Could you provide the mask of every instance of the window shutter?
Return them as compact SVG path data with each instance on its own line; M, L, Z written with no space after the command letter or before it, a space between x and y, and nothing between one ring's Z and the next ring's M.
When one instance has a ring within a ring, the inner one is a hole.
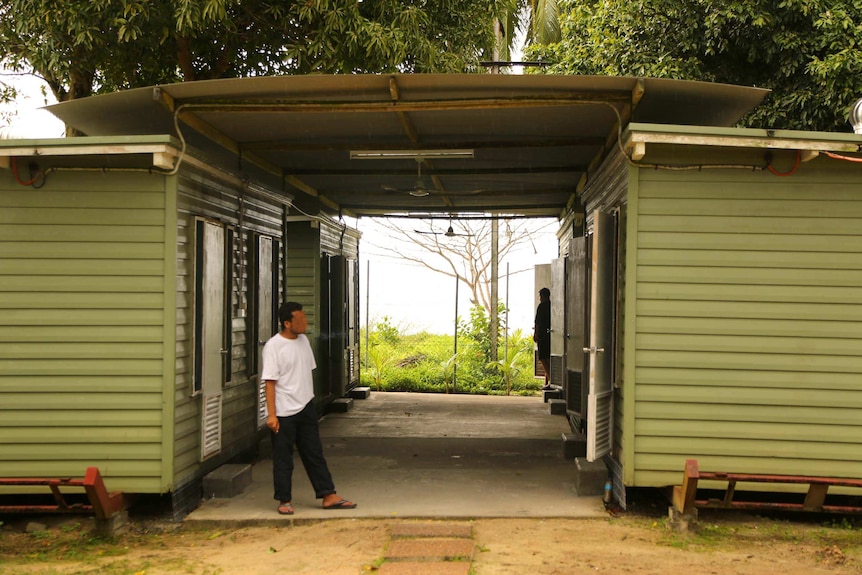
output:
M213 395L204 395L202 406L202 435L201 444L202 448L201 455L202 460L221 451L222 427L222 393Z

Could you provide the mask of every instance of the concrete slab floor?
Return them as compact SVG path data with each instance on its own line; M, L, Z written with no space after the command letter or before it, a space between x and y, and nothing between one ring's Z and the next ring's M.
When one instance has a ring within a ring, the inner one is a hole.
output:
M185 521L218 521L261 522L306 519L347 518L599 517L606 515L600 496L579 497L575 489L575 463L562 458L562 434L571 430L565 416L550 415L541 397L447 395L373 392L368 399L356 401L351 412L326 415L321 421L321 435L327 459L339 494L359 504L354 510L322 510L298 459L294 475L294 516L278 516L272 494L272 465L268 454L253 466L251 486L232 498L206 500Z

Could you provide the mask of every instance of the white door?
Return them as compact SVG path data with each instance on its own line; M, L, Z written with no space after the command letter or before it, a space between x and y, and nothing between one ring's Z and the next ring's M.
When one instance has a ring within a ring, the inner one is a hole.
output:
M258 336L257 348L259 372L262 368L262 360L261 356L263 347L268 340L274 333L273 298L273 242L271 237L259 236L257 260L258 264L257 276L258 280L257 292L257 328L256 332ZM265 385L262 381L258 381L259 388L258 393L258 426L262 427L266 424L267 414L265 391Z
M203 225L202 244L202 281L199 296L201 297L200 316L197 320L201 322L201 340L200 344L201 362L202 419L201 455L202 459L219 452L221 448L222 416L222 395L224 343L225 283L225 232L222 225L207 221L199 221L199 225Z
M612 347L614 296L613 289L614 251L614 218L609 215L595 210L593 220L591 276L590 332L589 347L583 350L589 354L589 381L587 427L587 461L595 461L610 453L612 446L612 422L613 404L612 369L613 351Z
M555 385L564 386L566 335L565 311L566 305L566 258L556 258L551 263L551 323L550 330L551 334L550 359L550 383Z
M588 371L583 368L587 357L583 351L587 342L585 336L587 310L586 309L586 297L587 259L585 237L571 237L566 266L566 298L565 303L566 337L565 365L567 410L584 422L587 411L587 383L586 379Z

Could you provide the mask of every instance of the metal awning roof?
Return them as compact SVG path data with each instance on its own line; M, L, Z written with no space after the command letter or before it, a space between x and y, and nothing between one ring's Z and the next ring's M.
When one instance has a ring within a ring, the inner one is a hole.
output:
M175 134L174 115L186 142L215 160L253 175L274 174L289 194L318 196L326 208L359 215L486 212L558 217L590 166L600 159L616 138L618 121L684 125L731 126L762 100L768 90L708 83L651 78L489 75L320 75L226 79L141 88L57 104L47 109L67 124L90 136ZM350 159L372 150L387 159ZM452 150L469 150L471 158L446 157ZM394 158L390 155L407 152L408 157Z

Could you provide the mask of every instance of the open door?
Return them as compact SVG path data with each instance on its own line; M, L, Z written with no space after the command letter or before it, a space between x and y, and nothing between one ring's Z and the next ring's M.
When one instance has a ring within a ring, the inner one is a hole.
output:
M320 314L320 333L322 353L323 357L317 361L322 370L321 377L324 382L323 397L336 398L343 397L347 390L347 376L346 355L348 335L347 317L348 305L346 294L347 287L347 261L344 256L324 254L322 260L321 301L325 302Z
M534 267L534 292L533 316L537 311L537 307L540 302L538 295L538 290L543 287L550 288L552 281L551 264L539 264ZM538 351L537 346L534 341L533 348L533 361L534 369L533 374L535 378L544 379L545 375L544 369L538 358Z
M346 382L348 391L359 384L360 373L359 368L359 270L357 259L347 259L347 274L346 278L347 302L346 324L347 330L347 344L345 364L347 371Z
M585 354L583 350L587 343L585 336L586 324L586 305L587 275L586 238L580 236L571 238L566 271L566 328L567 332L566 343L566 391L567 411L578 420L579 428L584 429L587 410L587 380L585 376Z
M254 310L256 324L253 331L256 342L254 359L255 363L255 373L259 374L262 368L262 351L265 344L274 333L276 323L274 307L274 277L278 277L274 272L274 261L273 238L266 236L256 236L256 273L257 281ZM267 416L265 383L258 378L258 410L257 424L259 428L265 427Z
M587 427L587 460L593 462L611 452L612 443L613 385L612 378L614 287L614 217L598 211L594 211L591 266L590 331L589 347L584 347L584 352L589 354L589 381Z
M564 380L566 339L567 333L565 320L566 316L566 258L558 258L551 261L551 330L550 384L561 386L566 385Z

